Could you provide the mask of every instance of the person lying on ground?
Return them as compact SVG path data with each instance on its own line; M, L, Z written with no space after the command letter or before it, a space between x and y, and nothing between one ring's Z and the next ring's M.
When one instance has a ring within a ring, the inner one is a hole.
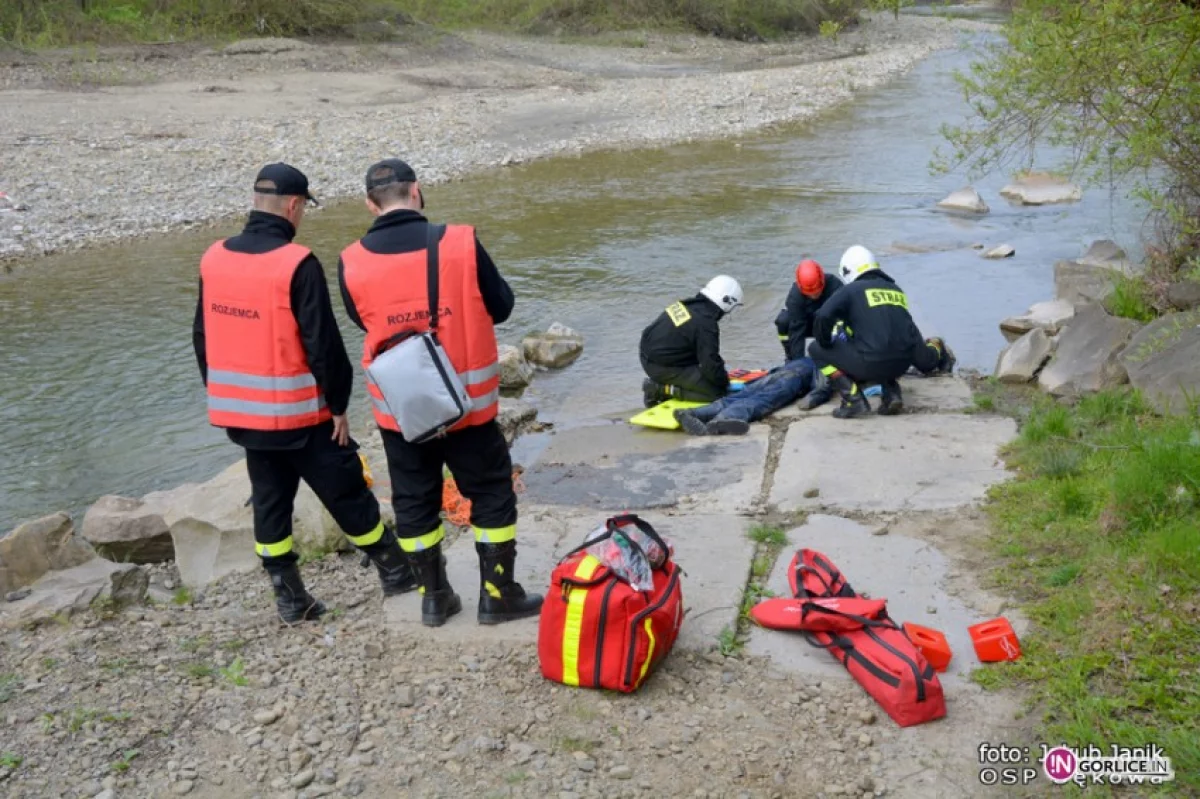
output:
M674 415L686 432L693 435L742 435L749 431L750 423L757 421L794 402L812 389L816 372L814 361L807 357L801 357L769 371L768 375L749 384L745 389L698 408L677 410Z
M739 283L730 276L721 275L713 278L696 296L671 304L642 332L639 348L640 361L648 378L642 383L645 407L651 407L672 398L691 401L708 402L724 396L728 390L729 380L725 364L720 354L719 321L743 303L743 294Z
M815 342L810 351L819 373L826 380L812 391L817 395L806 404L811 408L828 399L835 390L841 395L841 406L834 411L834 417L841 419L856 418L871 410L860 389L860 384L879 383L883 389L879 414L892 415L902 412L903 402L898 380L912 365L924 373L953 370L954 355L940 338L923 339L909 312L906 295L891 276L882 271L874 255L864 247L856 245L847 249L841 258L839 270L845 284L817 312L814 322Z
M775 318L777 332L785 353L785 360L794 360L806 356L807 340L814 337L813 324L817 311L844 283L835 275L826 273L816 261L805 259L796 267L794 280L787 295L785 307Z

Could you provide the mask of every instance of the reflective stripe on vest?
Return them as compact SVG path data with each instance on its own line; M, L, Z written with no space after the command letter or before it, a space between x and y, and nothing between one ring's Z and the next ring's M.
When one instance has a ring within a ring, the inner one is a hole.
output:
M438 337L472 400L472 408L450 431L487 423L497 416L499 399L499 363L494 327L478 287L474 229L468 226L448 225L439 244L439 314ZM367 368L382 343L401 331L425 332L428 328L428 305L425 250L398 254L375 254L356 242L342 252L342 281L366 330L362 363ZM378 426L397 432L399 427L369 375L366 382Z
M310 369L291 306L291 283L296 269L310 251L294 243L260 255L231 252L219 241L203 255L201 270L206 345L208 412L210 423L216 426L272 431L304 428L328 421L332 415Z

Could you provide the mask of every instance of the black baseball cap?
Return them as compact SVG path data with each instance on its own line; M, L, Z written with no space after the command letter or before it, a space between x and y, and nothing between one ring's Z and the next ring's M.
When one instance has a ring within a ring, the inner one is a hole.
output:
M263 167L259 172L255 180L254 192L262 194L268 194L284 196L302 196L315 205L321 205L309 191L309 185L307 177L299 170L285 163L274 163Z
M366 179L366 188L368 192L376 188L394 183L412 183L417 182L417 175L411 166L402 160L393 158L385 159L374 164L367 170ZM421 209L425 207L423 191L421 193Z

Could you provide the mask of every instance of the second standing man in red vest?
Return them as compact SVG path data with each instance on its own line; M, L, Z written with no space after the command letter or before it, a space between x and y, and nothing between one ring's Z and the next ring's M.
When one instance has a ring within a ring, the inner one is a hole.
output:
M507 443L497 424L499 373L494 325L508 320L515 302L512 291L468 225L448 225L439 241L439 339L474 402L472 411L443 437L417 444L406 441L374 385L367 385L387 455L399 543L409 558L423 596L422 623L437 627L462 609L461 601L448 582L441 545L445 533L441 521L443 470L448 465L462 494L471 502L471 519L481 571L478 623L495 624L539 614L543 596L527 593L515 579L517 501L512 482L512 465ZM423 214L424 198L414 170L401 160L389 159L371 166L366 177L367 207L377 219L363 238L343 250L339 266L340 289L350 319L366 332L363 365L368 367L380 345L404 329L428 330L428 305L426 246L429 223Z

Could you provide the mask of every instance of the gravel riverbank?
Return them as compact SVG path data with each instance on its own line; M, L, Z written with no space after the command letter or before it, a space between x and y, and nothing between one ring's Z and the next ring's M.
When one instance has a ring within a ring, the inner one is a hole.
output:
M317 194L325 200L361 194L361 172L378 157L398 154L412 160L426 183L437 183L474 170L599 148L663 144L697 138L731 136L811 116L913 67L924 55L956 44L959 34L985 25L932 17L882 16L832 40L752 45L681 36L646 36L616 45L577 44L479 34L427 37L390 45L314 45L282 39L245 43L225 48L133 48L83 56L11 56L0 59L0 190L28 210L0 212L0 262L8 269L33 263L32 256L94 243L194 227L243 211L257 166L280 158L305 169Z

